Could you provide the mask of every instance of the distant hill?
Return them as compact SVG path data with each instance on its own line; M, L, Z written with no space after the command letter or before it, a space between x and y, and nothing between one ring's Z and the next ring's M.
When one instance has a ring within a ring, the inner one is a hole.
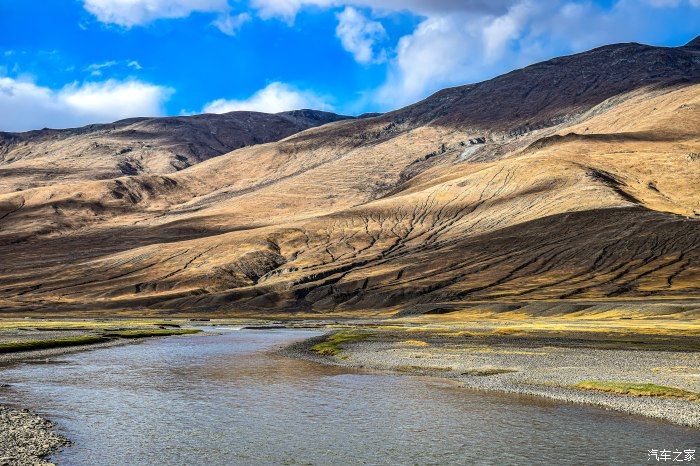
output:
M42 186L59 181L93 180L145 173L171 173L211 158L249 145L273 142L309 128L352 117L313 110L297 110L275 114L243 111L218 114L155 118L132 118L108 124L98 124L72 129L47 129L18 133L0 133L0 186L7 191Z

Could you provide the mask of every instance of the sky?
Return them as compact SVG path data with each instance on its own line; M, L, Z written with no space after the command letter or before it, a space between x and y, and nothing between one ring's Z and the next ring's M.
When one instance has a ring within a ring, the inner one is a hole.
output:
M700 34L700 0L0 0L0 131L21 131L46 127L60 128L108 122L128 117L220 113L236 110L252 110L272 113L301 108L312 108L352 115L390 110L408 105L446 87L481 81L532 63L617 42L638 42L662 46L680 46Z

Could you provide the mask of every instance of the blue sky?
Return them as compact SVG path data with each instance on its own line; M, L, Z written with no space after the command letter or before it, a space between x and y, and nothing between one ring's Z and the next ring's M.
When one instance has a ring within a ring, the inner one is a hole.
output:
M0 0L0 130L17 131L45 127L66 127L130 117L230 111L240 109L274 112L306 106L349 114L393 109L416 101L441 88L483 80L537 61L610 43L632 41L669 46L682 45L700 33L700 0L176 0Z

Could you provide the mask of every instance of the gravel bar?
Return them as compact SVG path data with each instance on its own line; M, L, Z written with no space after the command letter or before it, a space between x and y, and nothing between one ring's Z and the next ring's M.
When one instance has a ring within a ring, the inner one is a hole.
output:
M321 356L311 351L311 347L326 337L318 337L296 343L282 350L285 355L333 365L447 378L458 382L469 389L537 396L565 402L589 404L626 413L645 416L700 429L700 402L677 398L624 395L573 388L577 383L588 380L649 383L680 388L696 393L700 392L700 352L640 350L585 349L543 345L519 346L505 343L499 344L428 342L422 340L398 341L374 334L369 339L342 344L343 352L335 356Z

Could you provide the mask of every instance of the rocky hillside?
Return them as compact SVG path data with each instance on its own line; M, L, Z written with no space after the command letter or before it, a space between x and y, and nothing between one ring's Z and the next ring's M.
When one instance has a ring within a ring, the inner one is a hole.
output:
M618 44L544 62L481 83L441 91L419 103L397 111L310 128L278 142L241 148L176 172L154 172L39 187L0 194L0 238L5 258L0 264L0 305L6 310L77 310L103 312L152 309L161 312L264 312L294 311L317 312L402 311L490 303L508 309L529 303L567 303L571 312L590 306L644 300L699 313L700 289L700 51L695 42L680 48L664 48L633 44Z
M174 172L208 159L245 146L276 141L309 128L348 118L344 116L313 110L298 110L276 114L242 111L223 114L208 114L191 116L156 118L134 118L107 124L91 125L80 128L59 130L45 129L21 133L0 133L0 190L7 192L47 185L59 181L94 180L146 173L162 174Z

